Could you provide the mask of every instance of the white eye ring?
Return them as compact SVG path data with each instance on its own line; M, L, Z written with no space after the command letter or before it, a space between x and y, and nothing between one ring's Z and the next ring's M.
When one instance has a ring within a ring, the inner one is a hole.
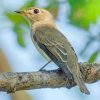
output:
M39 9L34 9L34 14L38 14L39 13Z

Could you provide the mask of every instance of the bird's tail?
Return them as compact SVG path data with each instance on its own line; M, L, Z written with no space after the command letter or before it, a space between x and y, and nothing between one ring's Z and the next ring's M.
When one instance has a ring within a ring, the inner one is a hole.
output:
M85 85L84 81L81 75L74 75L73 78L74 76L74 80L79 87L81 92L85 93L85 94L89 95L90 93L86 86Z

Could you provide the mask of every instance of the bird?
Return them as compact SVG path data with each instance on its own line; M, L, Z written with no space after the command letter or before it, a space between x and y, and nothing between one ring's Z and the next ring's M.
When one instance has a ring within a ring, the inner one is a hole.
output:
M30 22L31 28L31 38L38 51L46 58L49 62L52 61L64 72L65 76L69 78L70 79L74 79L75 82L78 86L81 92L86 94L89 95L90 93L86 86L84 81L82 77L82 76L78 63L78 59L74 49L73 48L71 44L67 38L59 31L56 25L53 17L51 13L45 9L37 7L30 7L24 10L19 10L14 12L21 14L23 16L27 17L28 21Z

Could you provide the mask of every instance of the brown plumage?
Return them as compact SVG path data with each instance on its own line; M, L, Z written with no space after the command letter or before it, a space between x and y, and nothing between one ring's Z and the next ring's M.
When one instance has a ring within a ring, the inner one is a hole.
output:
M31 24L32 28L31 37L33 42L42 55L45 56L48 60L52 60L56 65L62 69L66 76L70 77L68 78L70 79L74 78L74 80L79 87L82 93L90 94L88 90L85 85L83 78L82 78L80 70L78 64L78 60L73 48L66 37L57 29L52 16L49 12L43 9L35 7L32 7L28 9L23 11L16 11L19 13L27 17L29 20Z

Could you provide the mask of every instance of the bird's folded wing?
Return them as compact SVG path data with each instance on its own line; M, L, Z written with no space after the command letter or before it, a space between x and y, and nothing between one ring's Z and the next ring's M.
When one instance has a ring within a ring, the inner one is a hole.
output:
M68 52L66 47L67 43L66 45L66 39L64 36L62 41L61 36L62 36L60 32L59 34L59 32L55 30L55 32L53 29L53 31L49 29L46 31L39 30L41 31L38 30L38 32L37 30L34 36L35 41L37 42L39 47L51 58L51 61L52 59L54 63L55 63L60 67L61 67L64 72L68 75L70 75L70 71L71 73L69 66L67 65L68 59Z
M63 62L67 62L67 52L63 45L60 43L56 41L52 41L48 39L47 41L46 41L42 44L45 45L45 46L48 50L50 52L57 58ZM46 42L48 43L46 44L45 42Z
M67 52L65 48L61 42L57 41L57 39L53 39L55 38L51 36L50 38L50 34L49 37L42 40L42 37L40 40L41 40L39 43L41 45L41 49L43 49L42 46L46 46L44 47L54 56L58 59L62 61L63 62L67 62Z

